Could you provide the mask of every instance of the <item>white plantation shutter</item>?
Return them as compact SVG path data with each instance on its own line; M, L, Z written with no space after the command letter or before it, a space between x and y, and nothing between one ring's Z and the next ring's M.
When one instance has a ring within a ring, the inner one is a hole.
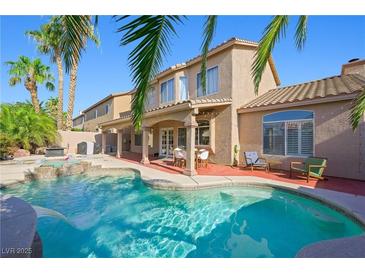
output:
M306 155L312 155L313 153L313 122L311 121L307 121L309 122L302 122L301 127L301 153L299 154Z
M314 135L313 116L313 112L296 110L294 111L286 111L265 115L263 123L263 151L265 154L282 155L286 155L309 156L313 155Z
M300 124L296 122L287 122L287 154L290 155L298 155L299 149L299 128Z

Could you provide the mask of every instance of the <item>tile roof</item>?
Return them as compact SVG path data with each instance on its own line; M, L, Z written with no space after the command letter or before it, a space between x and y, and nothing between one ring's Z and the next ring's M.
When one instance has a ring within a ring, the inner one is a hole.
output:
M174 106L179 105L186 103L193 105L205 104L216 103L228 103L232 102L232 99L230 98L219 98L215 99L211 98L204 98L200 99L196 99L184 100L176 102L170 104L162 105L159 106L154 108L148 109L145 111L146 113L158 110L163 109Z
M280 88L273 89L262 95L241 107L241 109L247 109L266 106L288 103L307 100L341 95L352 94L365 88L365 77L358 74L349 74L345 75L335 76L313 81Z

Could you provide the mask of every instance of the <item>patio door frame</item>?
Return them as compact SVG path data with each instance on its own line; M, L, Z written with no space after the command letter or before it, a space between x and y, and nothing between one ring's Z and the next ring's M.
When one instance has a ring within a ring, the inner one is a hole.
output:
M159 155L161 156L168 157L173 155L173 151L174 150L170 151L168 142L170 133L168 132L172 131L172 148L174 145L174 128L172 127L167 127L163 128L160 128L159 141ZM165 131L167 132L166 139L166 154L163 154L162 151L162 137L163 131Z

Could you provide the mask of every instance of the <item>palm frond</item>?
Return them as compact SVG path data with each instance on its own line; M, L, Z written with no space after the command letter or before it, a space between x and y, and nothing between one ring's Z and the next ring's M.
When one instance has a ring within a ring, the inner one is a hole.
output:
M201 71L200 75L202 86L202 92L205 96L206 92L206 81L207 57L209 49L209 47L213 39L214 34L215 32L217 21L217 16L207 16L207 18L204 25L204 36L201 48L202 50L202 56Z
M174 25L182 21L180 16L140 16L122 26L116 31L123 33L121 40L121 45L128 45L135 42L139 42L130 53L128 58L131 69L132 79L135 86L136 90L132 100L132 118L134 126L138 130L140 129L144 110L145 99L150 86L150 82L157 74L162 64L164 55L168 53L170 49L170 38L172 35L176 35L175 27ZM123 20L127 17L120 17L116 19L119 21Z
M251 69L252 74L254 82L255 94L257 94L263 73L267 63L270 57L275 44L279 41L280 37L285 36L286 28L288 24L288 16L274 16L272 20L266 28L262 37L260 40L258 48L255 54L253 63Z
M351 108L350 118L350 122L353 130L355 131L357 127L358 127L365 112L365 87L362 92L354 99L353 104Z
M55 87L55 85L51 82L46 82L46 84L45 85L48 90L53 91L54 91Z
M307 30L308 16L302 16L304 15L300 16L297 23L295 35L295 39L296 47L300 50L302 50L304 46L305 42L307 38Z
M85 42L85 37L89 37L92 32L90 18L90 16L80 15L64 15L55 17L55 19L62 24L63 28L63 33L61 37L60 42L61 51L64 57L66 72L69 72L73 64L78 64L81 57L82 51L84 50L86 41Z
M9 84L10 86L14 86L18 84L19 83L21 83L21 78L16 76L12 77L9 79Z

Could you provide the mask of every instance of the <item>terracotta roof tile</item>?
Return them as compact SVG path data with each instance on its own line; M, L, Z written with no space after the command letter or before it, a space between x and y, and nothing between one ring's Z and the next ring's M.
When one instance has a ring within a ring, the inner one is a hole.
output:
M273 89L262 95L256 98L242 107L243 109L279 104L288 103L310 99L321 98L340 95L349 94L362 90L365 86L365 77L358 74L349 74L347 75L343 75L330 77L319 80L299 84L290 86Z

